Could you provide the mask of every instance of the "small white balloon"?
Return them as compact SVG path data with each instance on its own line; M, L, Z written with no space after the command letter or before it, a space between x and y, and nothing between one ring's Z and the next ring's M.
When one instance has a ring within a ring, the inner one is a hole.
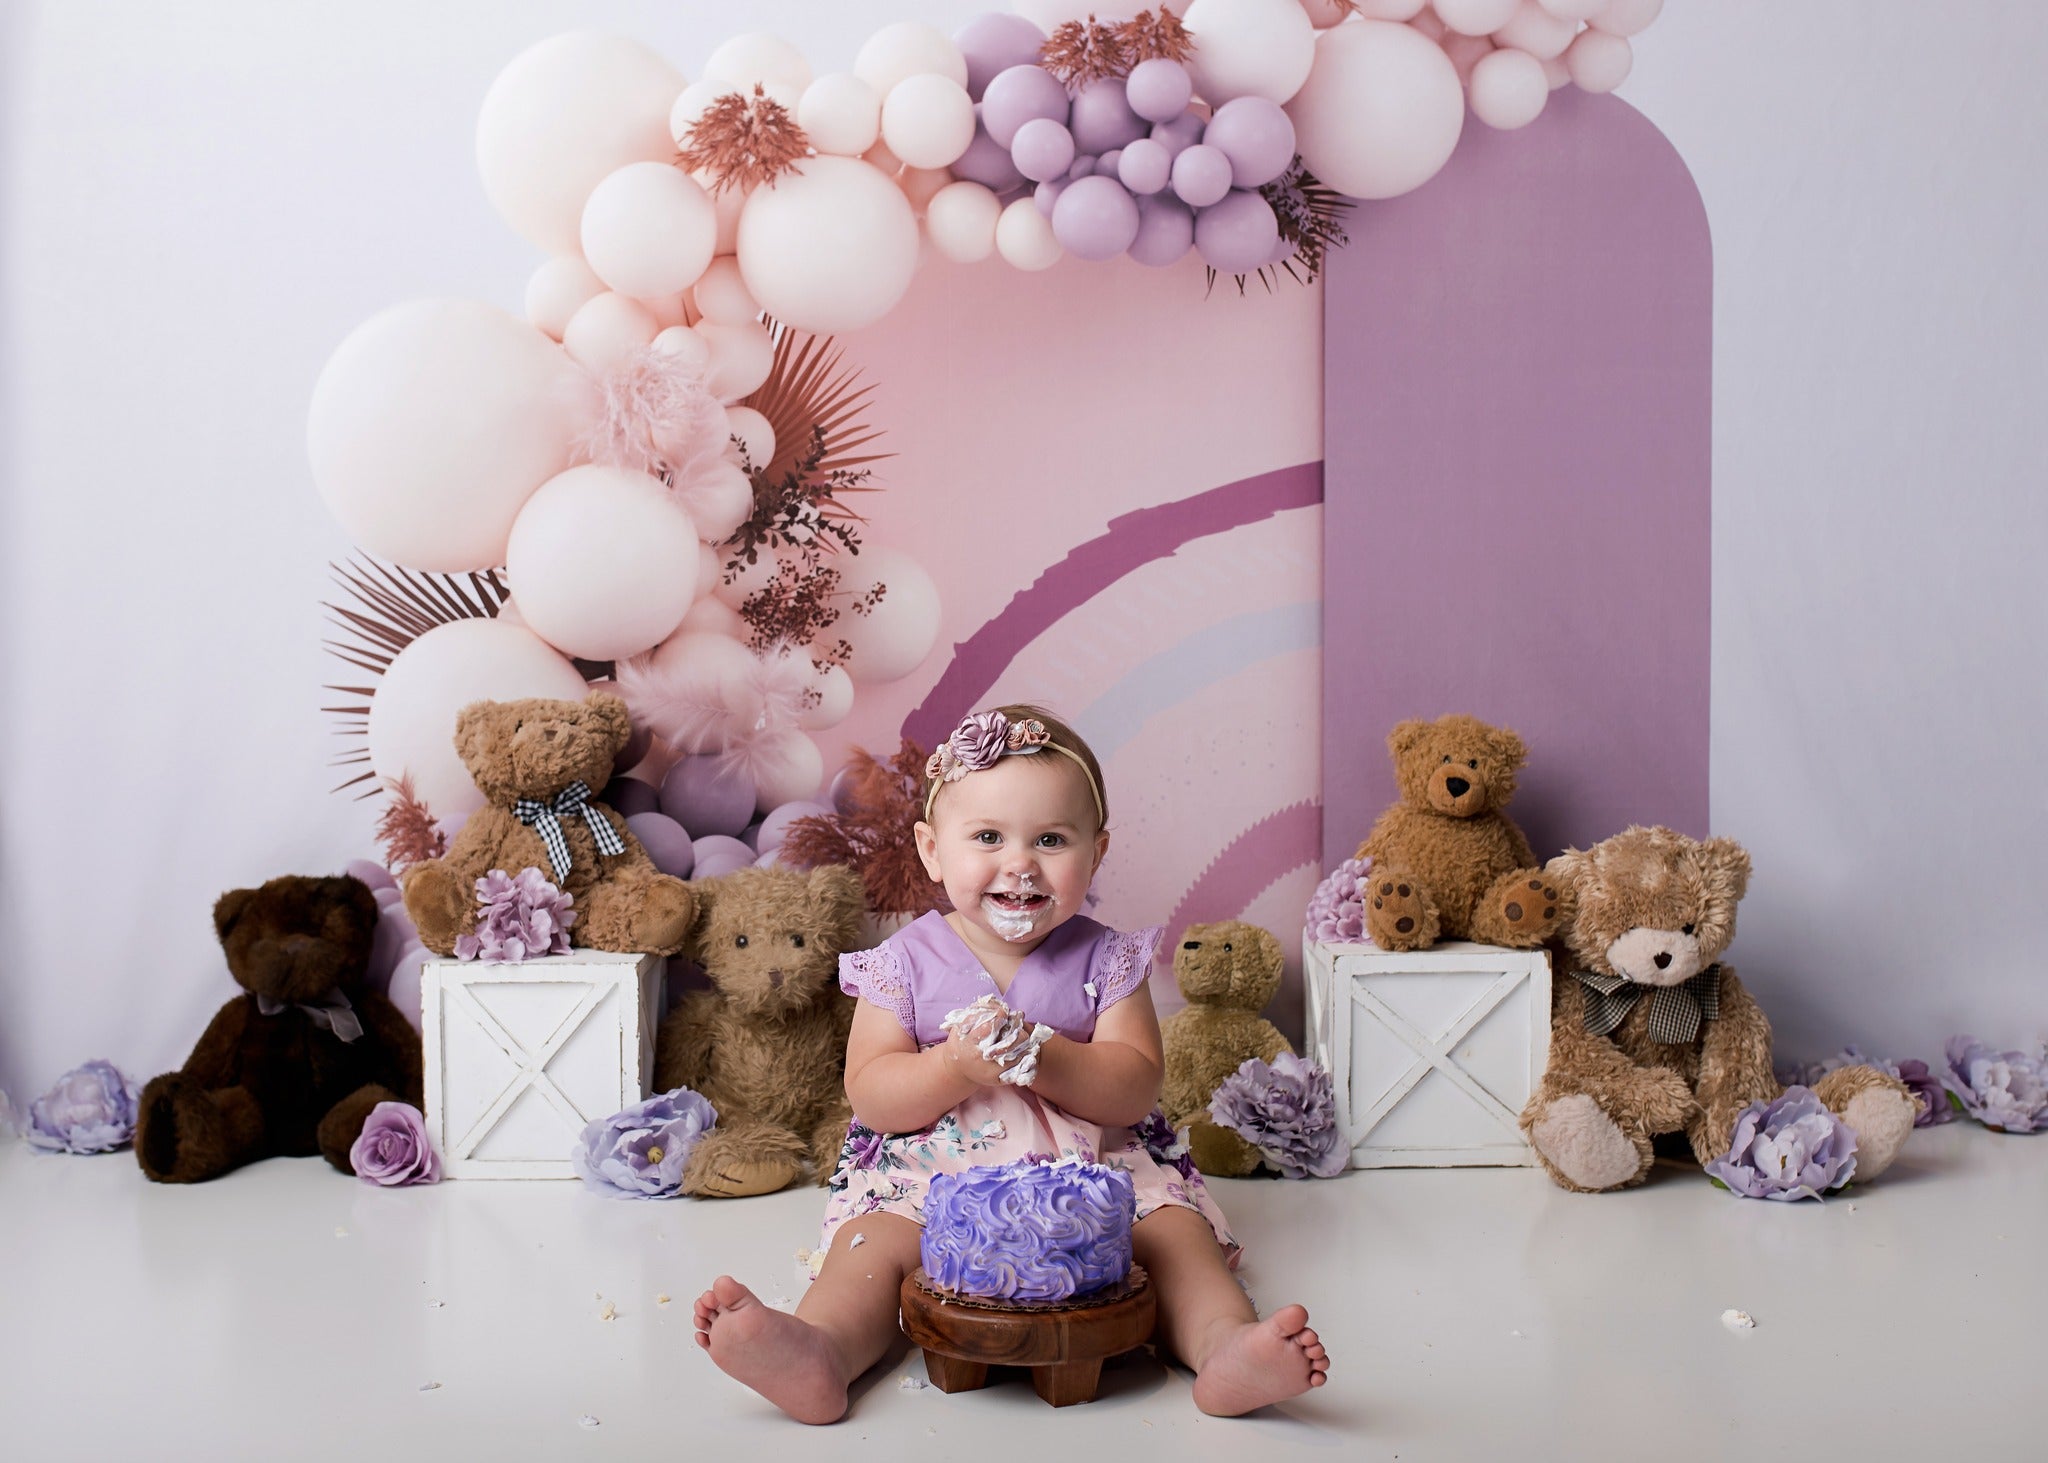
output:
M920 236L915 213L892 179L860 160L819 155L749 195L740 223L737 252L745 283L763 309L782 323L813 333L841 333L859 329L885 316L908 291L918 263Z
M897 550L871 548L861 553L845 571L847 587L856 599L864 598L876 585L886 586L882 598L865 614L844 614L833 628L853 648L846 670L857 685L896 680L916 669L937 642L940 620L940 599L930 575L908 556Z
M1591 18L1591 25L1607 33L1624 37L1633 37L1654 22L1663 9L1664 0L1607 0L1606 6Z
M1020 270L1036 271L1048 268L1059 260L1063 251L1052 231L1051 222L1038 208L1032 197L1013 200L1000 214L995 231L995 247L1004 260Z
M752 483L746 472L730 459L723 459L697 469L675 484L675 496L687 511L704 543L719 544L729 538L752 513L754 504Z
M736 610L742 606L746 599L766 588L774 581L780 571L781 561L771 552L759 552L753 564L742 564L727 577L722 577L713 591L716 598Z
M1355 21L1318 33L1314 73L1287 109L1295 125L1298 151L1306 167L1327 185L1354 198L1381 199L1407 193L1437 174L1456 148L1467 107L1457 71L1441 47L1410 26L1381 21Z
M689 296L685 291L661 296L639 298L639 302L655 319L659 327L665 329L694 324L698 317L691 306Z
M645 665L650 679L666 694L663 699L675 705L705 709L709 714L684 715L664 726L660 715L649 719L658 736L675 738L676 750L690 755L723 751L726 746L730 707L748 698L746 688L752 677L755 657L736 638L723 634L679 628L650 652Z
M1577 25L1554 15L1535 0L1521 0L1510 20L1495 32L1495 39L1500 45L1524 51L1542 61L1561 55L1579 31Z
M875 145L862 155L862 160L886 176L893 178L902 169L903 163L885 144L878 141Z
M668 120L671 137L678 148L688 145L692 127L708 108L722 96L741 94L742 89L737 83L706 78L689 84L675 98L670 110Z
M770 733L749 747L748 760L756 781L757 811L765 813L786 803L809 799L819 791L824 781L824 764L821 751L811 739L799 730Z
M1364 18L1407 22L1421 12L1428 0L1355 0L1355 13ZM1319 5L1335 4L1335 0L1305 0L1305 4L1314 19ZM1323 29L1323 23L1318 21L1318 27Z
M818 673L814 686L818 698L815 704L799 711L798 726L807 731L827 729L844 720L853 707L855 691L852 680L841 666L830 666Z
M743 639L748 632L744 621L735 608L726 604L713 593L705 592L695 601L678 628L678 634L692 633L713 634L735 639ZM699 579L704 586L715 585L723 567L714 562L711 577ZM707 544L706 553L711 552Z
M691 177L665 162L635 162L617 170L597 184L584 208L581 231L583 250L592 270L612 289L639 298L670 295L692 286L710 263L716 239L716 211L709 197Z
M1495 50L1480 59L1472 71L1468 91L1471 110L1481 121L1496 129L1510 130L1530 124L1542 113L1550 91L1542 60L1512 48Z
M525 307L528 321L559 342L569 320L581 306L605 290L606 286L580 256L562 256L545 261L530 277L525 294Z
M1627 39L1598 30L1588 30L1581 33L1565 53L1564 58L1574 83L1589 93L1611 92L1625 80L1632 67L1632 47Z
M636 351L649 345L662 328L647 306L621 293L605 292L585 303L568 322L563 335L563 346L576 361L592 371L603 372L620 364Z
M973 263L987 258L995 250L997 225L1004 208L994 192L981 184L965 180L954 182L939 190L926 205L925 228L934 249L941 255L958 263Z
M1182 18L1196 45L1187 65L1200 96L1214 108L1239 96L1258 95L1281 104L1289 100L1308 78L1314 60L1317 31L1297 0L1192 0Z
M1544 59L1539 63L1543 66L1548 87L1553 92L1571 84L1571 76L1562 54Z
M522 508L508 540L506 571L527 626L563 653L582 659L603 660L637 654L672 634L695 597L698 529L665 486L648 474L590 464L572 468L542 485Z
M711 198L717 215L717 234L714 246L714 257L734 254L736 247L738 223L748 193L736 185L718 186L717 181L706 172L701 170L691 175Z
M1298 0L1316 29L1325 29L1342 22L1355 12L1357 0ZM1416 8L1419 9L1424 0L1415 0Z
M1542 0L1544 7L1562 19L1577 23L1590 20L1605 8L1610 0Z
M652 348L681 358L690 365L708 370L711 358L711 347L706 338L687 326L675 326L661 330L650 343Z
M1449 30L1467 36L1483 36L1491 33L1507 22L1514 13L1521 0L1434 0L1434 10Z
M896 85L910 76L929 73L949 78L964 90L968 79L965 59L951 37L936 27L919 22L905 21L886 25L861 46L854 64L855 74L885 100Z
M818 152L856 158L873 147L880 135L882 99L874 89L853 73L829 73L812 82L802 95L797 112L797 121Z
M733 402L753 393L766 381L773 367L774 344L766 327L758 324L723 324L707 320L694 327L711 347L711 363L706 386L720 402Z
M704 63L702 74L704 78L746 84L775 82L801 92L813 78L810 64L796 46L771 33L756 32L736 36L720 45Z
M701 319L717 324L734 325L754 325L758 320L761 309L747 290L734 255L715 257L694 286L693 300Z
M881 112L881 139L908 168L941 169L958 159L973 140L975 129L974 104L962 84L942 75L922 73L904 78L888 91Z
M748 462L757 470L765 469L775 456L776 434L767 417L756 409L736 405L725 408L728 435L736 439Z

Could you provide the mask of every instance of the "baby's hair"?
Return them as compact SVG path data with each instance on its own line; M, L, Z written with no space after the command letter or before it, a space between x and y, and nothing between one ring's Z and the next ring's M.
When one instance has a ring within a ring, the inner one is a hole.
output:
M993 708L1011 723L1035 720L1045 728L1048 749L1055 748L1076 763L1085 774L1098 809L1098 832L1108 827L1106 790L1099 761L1087 742L1066 722L1042 708L1028 703L1012 703ZM936 795L942 786L935 777L927 782L927 811L936 806Z

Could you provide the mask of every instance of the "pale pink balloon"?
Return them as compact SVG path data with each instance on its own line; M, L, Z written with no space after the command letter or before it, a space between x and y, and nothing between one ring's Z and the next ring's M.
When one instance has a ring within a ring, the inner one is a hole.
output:
M772 371L774 346L766 326L757 323L723 324L706 319L693 328L711 347L706 386L720 402L735 402L760 388Z
M620 670L635 717L684 754L719 752L726 747L732 724L732 708L747 699L755 665L754 655L732 636L680 628L641 662Z
M1664 0L1608 0L1603 9L1591 17L1591 23L1596 29L1627 38L1638 34L1656 20L1663 8Z
M844 615L835 628L853 649L846 670L856 685L896 680L916 669L936 643L940 620L940 599L931 575L907 555L895 549L870 547L843 567L848 591L858 599L878 583L888 586L884 598L865 616Z
M921 215L927 210L930 201L942 189L954 181L951 173L944 167L932 168L906 167L895 181L915 212Z
M437 818L467 815L485 802L453 745L457 713L472 701L536 697L581 700L587 683L571 662L525 627L499 619L459 619L426 631L398 654L377 683L368 720L368 745L373 769L388 784L410 774L416 792Z
M1485 36L1506 23L1516 10L1520 0L1434 0L1435 12L1449 30L1467 36Z
M1550 89L1543 62L1519 50L1503 47L1480 59L1471 73L1468 96L1471 109L1480 120L1495 129L1510 130L1530 124L1540 115L1548 99Z
M1448 29L1432 9L1423 9L1409 23L1412 28L1434 41L1440 41L1448 33Z
M757 470L765 468L773 459L776 446L776 434L768 418L756 409L733 404L725 409L726 423L729 434L738 439L747 458Z
M841 666L829 666L823 671L818 673L814 685L819 697L815 704L800 711L798 717L799 727L808 731L827 729L840 723L851 712L855 697L854 683Z
M1299 0L1301 6L1316 29L1325 29L1340 23L1354 13L1354 5L1347 0ZM1424 0L1414 0L1415 8L1419 10ZM1397 17L1380 17L1406 19L1404 15Z
M678 628L678 634L712 634L735 639L743 638L748 632L745 622L736 610L710 593L702 593L693 604ZM713 575L720 571L714 566ZM708 581L716 583L715 576Z
M949 79L964 90L967 83L967 65L959 47L947 33L923 22L903 21L886 25L872 35L861 47L856 56L853 72L886 101L895 86L911 76L933 74Z
M702 74L705 78L749 85L774 82L801 92L813 80L810 64L795 45L770 32L752 32L733 37L717 47L705 61Z
M606 287L580 256L555 257L542 264L529 279L525 294L525 307L528 320L551 338L559 341L570 317L588 300L605 291Z
M1542 59L1540 64L1543 66L1548 87L1553 92L1572 83L1570 71L1562 55Z
M1411 191L1435 175L1452 154L1462 129L1466 102L1457 72L1441 48L1410 26L1384 21L1356 21L1317 34L1315 65L1306 84L1288 105L1303 163L1327 185L1356 198L1388 198Z
M1577 23L1589 21L1606 7L1610 0L1541 0L1544 7L1562 19Z
M718 229L714 251L716 256L732 255L735 251L739 219L748 193L737 186L717 187L713 178L707 172L699 171L691 175L707 192L717 213Z
M772 552L760 552L753 564L742 564L729 578L721 577L712 592L723 602L737 610L747 598L768 586L780 571L781 560Z
M751 479L734 461L721 460L704 466L675 483L675 496L688 513L699 535L708 543L722 543L751 515L754 503Z
M998 221L995 239L997 251L1007 263L1020 270L1035 271L1049 268L1059 260L1063 251L1053 232L1049 218L1041 212L1031 197L1015 199L1003 209Z
M506 537L521 506L538 486L567 465L572 442L581 430L577 366L537 328L491 305L465 300L425 300L391 307L358 327L335 349L314 386L308 413L307 444L315 484L330 510L355 542L373 554L418 569L455 573L502 565Z
M746 285L765 311L787 325L814 333L841 333L859 329L885 316L907 292L918 263L919 229L910 204L891 179L862 161L819 155L749 196L740 221L737 254Z
M974 104L962 84L947 76L921 72L898 81L886 94L881 113L881 137L888 147L908 168L941 170L964 154L975 133Z
M636 654L657 644L674 632L696 595L698 528L664 485L646 474L589 464L570 469L541 486L523 508L508 541L506 571L525 619L533 632L566 655L603 661Z
M692 307L689 292L678 292L658 297L641 298L637 301L653 316L660 330L693 324L699 317Z
M487 198L517 232L552 255L578 252L583 204L599 181L631 161L662 161L673 154L667 115L685 80L661 55L635 40L581 30L542 41L517 55L494 80L479 110L476 158Z
M1588 30L1581 33L1566 52L1564 58L1574 83L1583 90L1592 93L1611 92L1624 81L1632 68L1632 49L1629 40L1598 30Z
M1495 38L1500 45L1522 50L1543 61L1561 55L1579 31L1576 23L1558 18L1535 0L1521 0L1510 20L1496 31Z
M672 139L678 149L690 144L695 124L712 105L725 96L742 95L749 90L732 81L703 78L688 85L676 95L670 109L668 123Z
M879 137L882 99L870 85L848 71L820 76L804 91L797 112L797 120L817 152L856 158L874 146Z
M925 206L925 229L935 251L954 262L971 263L986 259L995 249L997 224L1003 208L996 195L982 184L964 180L951 183L937 192Z
M691 177L665 162L640 162L620 168L597 184L584 208L581 232L584 255L594 272L615 291L642 298L675 294L693 285L711 261L716 240L716 210L707 194Z
M1195 50L1187 63L1200 97L1214 107L1239 96L1256 95L1284 104L1306 81L1315 57L1316 29L1297 0L1191 0L1181 18L1195 40Z
M709 341L695 330L685 326L676 326L662 329L650 344L653 349L682 358L688 363L707 373L710 369L712 349Z
M1364 18L1397 21L1410 21L1423 10L1427 0L1356 0L1356 14ZM1327 6L1332 0L1303 0L1314 19L1319 5ZM1317 20L1320 29L1325 23Z
M733 325L755 325L761 309L746 288L735 257L723 255L714 258L693 287L692 298L702 319L716 324Z
M563 345L570 355L589 370L602 373L622 363L635 352L647 346L663 328L652 312L642 303L618 292L607 292L591 299L573 315L564 330Z
M783 804L813 798L824 784L824 765L822 753L815 743L801 731L791 730L763 736L748 749L747 762L756 779L757 812L768 813Z
M1454 33L1444 37L1443 48L1462 81L1469 83L1473 70L1482 58L1492 53L1495 44L1487 35L1465 35Z

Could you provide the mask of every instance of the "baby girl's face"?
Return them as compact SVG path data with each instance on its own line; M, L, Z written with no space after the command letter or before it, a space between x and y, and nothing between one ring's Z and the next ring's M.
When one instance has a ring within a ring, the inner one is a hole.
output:
M1006 944L1033 945L1078 912L1110 837L1097 827L1094 798L1082 769L1059 753L1043 753L1006 756L991 767L941 787L930 820L916 825L918 850L928 874L942 883L956 910L977 929Z

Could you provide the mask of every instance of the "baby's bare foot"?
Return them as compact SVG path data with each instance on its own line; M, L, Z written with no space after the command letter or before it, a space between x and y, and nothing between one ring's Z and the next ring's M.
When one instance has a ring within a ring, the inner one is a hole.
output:
M698 1341L722 1370L757 1392L797 1420L818 1425L837 1421L847 1410L847 1380L836 1352L825 1334L796 1317L771 1308L731 1276L721 1276L696 1301L694 1313Z
M1329 1359L1314 1330L1307 1328L1308 1311L1298 1304L1286 1306L1268 1318L1238 1326L1216 1345L1200 1368L1194 1384L1194 1402L1204 1413L1220 1416L1238 1416L1326 1383Z

